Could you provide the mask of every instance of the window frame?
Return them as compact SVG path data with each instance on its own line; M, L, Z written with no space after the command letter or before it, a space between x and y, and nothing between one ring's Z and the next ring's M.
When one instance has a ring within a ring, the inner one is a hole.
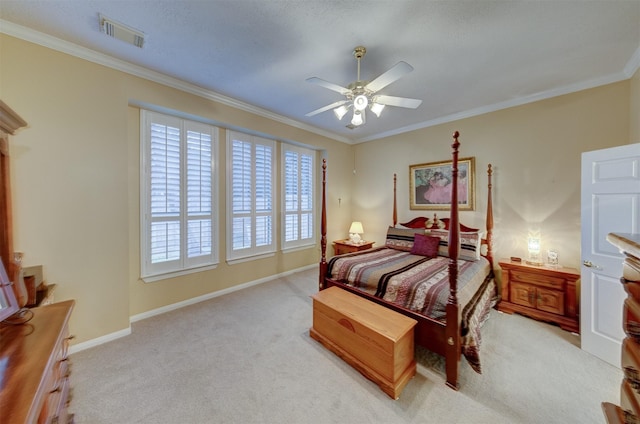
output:
M317 152L312 149L285 143L283 143L281 149L281 213L281 245L283 251L295 249L311 247L315 246L317 241L316 232L316 224L317 216L316 209L317 191L316 182ZM308 208L303 208L302 193L302 162L298 159L297 168L297 185L298 187L296 212L287 211L287 180L288 176L287 171L287 152L293 152L297 154L299 159L302 155L310 156L310 169L307 178L310 178L309 187L311 192L308 196L312 205ZM295 240L287 241L287 224L286 220L288 215L296 215L298 227L297 237ZM311 237L307 238L301 238L302 221L301 217L305 214L311 214L310 230Z
M227 158L226 165L227 169L226 238L226 259L228 263L241 262L256 259L260 257L273 255L276 251L277 242L276 231L277 194L276 189L276 141L233 130L227 130ZM251 190L253 194L249 212L234 212L234 161L233 156L234 150L233 145L234 141L250 144L251 148L251 158L249 162L253 164L250 178ZM271 208L270 212L257 211L255 202L256 166L255 158L256 146L264 146L269 148L271 152L270 181L271 196L270 200ZM251 224L250 246L234 250L234 218L240 217L250 218ZM256 245L256 217L269 217L271 224L269 237L271 242L260 246Z
M143 281L150 282L215 268L219 262L219 244L218 240L219 226L218 190L219 182L217 171L219 160L218 146L219 128L209 124L140 108L140 256L140 274ZM159 217L152 217L151 166L151 127L153 123L173 126L179 129L180 175L180 201L179 212L176 218L180 224L179 258L155 263L151 259L152 252L151 235L153 223L161 221ZM188 210L187 196L189 187L187 173L188 147L188 135L190 131L202 134L208 134L211 138L211 161L210 165L211 185L209 213L197 213L200 219L211 219L211 253L190 258L187 253L189 249L187 224L197 218Z

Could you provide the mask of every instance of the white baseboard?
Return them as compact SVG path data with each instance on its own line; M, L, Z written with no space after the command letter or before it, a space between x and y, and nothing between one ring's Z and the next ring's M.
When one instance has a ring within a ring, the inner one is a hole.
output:
M130 335L132 331L130 325L128 328L103 336L84 342L70 346L69 349L69 353L72 354L118 339L126 336Z
M135 322L149 318L187 306L211 299L244 289L279 278L317 267L317 264L313 264L303 267L238 285L172 304L131 316L130 323ZM71 346L69 349L70 354L94 347L132 334L131 324L125 329L81 343Z

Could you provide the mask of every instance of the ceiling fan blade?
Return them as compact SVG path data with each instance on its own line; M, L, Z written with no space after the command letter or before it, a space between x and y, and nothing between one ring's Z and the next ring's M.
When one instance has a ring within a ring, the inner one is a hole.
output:
M305 116L310 117L315 115L338 107L348 102L348 100L342 100L337 102L336 102L326 106L313 111L306 114Z
M374 97L373 101L384 105L415 109L422 103L422 100L416 99L399 97L383 95L378 95Z
M339 93L345 95L351 92L348 88L344 87L338 85L324 80L316 77L313 77L306 79L307 82L315 84Z
M410 65L404 61L400 61L395 65L387 71L372 81L367 84L365 88L375 93L376 92L399 79L403 76L411 72L414 68Z

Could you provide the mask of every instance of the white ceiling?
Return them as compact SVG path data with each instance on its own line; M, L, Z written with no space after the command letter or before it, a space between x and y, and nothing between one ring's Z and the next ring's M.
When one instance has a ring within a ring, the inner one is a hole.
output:
M74 45L148 69L204 89L205 96L227 98L246 109L347 142L360 142L629 78L640 66L640 0L472 0L468 1L350 0L172 0L74 0L1 0L0 5L0 31L68 51ZM366 125L353 130L346 128L348 117L339 122L330 111L308 118L304 114L341 99L340 94L304 81L312 75L345 87L356 79L357 66L351 51L360 44L369 50L362 62L361 79L371 80L402 60L412 65L415 70L378 93L424 100L416 110L387 107L379 119L369 113ZM145 33L145 47L140 49L106 36L99 30L99 13Z

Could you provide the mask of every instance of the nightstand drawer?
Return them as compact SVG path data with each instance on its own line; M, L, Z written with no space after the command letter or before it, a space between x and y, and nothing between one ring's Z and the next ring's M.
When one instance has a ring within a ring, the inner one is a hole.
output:
M363 241L359 243L353 243L348 240L338 240L333 242L334 252L335 255L339 255L348 253L352 253L360 251L369 249L373 247L374 242Z
M562 290L566 279L540 274L536 274L529 272L515 270L511 271L512 279L525 283L536 284L534 285L541 286Z
M537 308L540 310L556 314L563 315L565 314L564 305L564 292L562 291L550 290L541 288L537 290Z
M512 303L560 315L564 315L564 291L552 290L544 288L540 288L526 284L513 281L511 284L510 297Z

